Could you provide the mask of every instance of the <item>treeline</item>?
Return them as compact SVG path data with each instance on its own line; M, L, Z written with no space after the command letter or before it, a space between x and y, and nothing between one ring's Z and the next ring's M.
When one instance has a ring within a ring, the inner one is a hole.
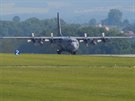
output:
M135 23L130 24L128 20L123 20L122 22L122 16L119 11L115 10L110 10L109 14L108 12L108 17L104 20L102 20L102 24L103 26L105 25L110 27L109 31L104 28L106 27L96 27L97 23L95 19L91 19L87 24L69 24L65 22L65 21L61 19L62 33L66 36L84 36L84 33L87 33L89 37L90 36L100 36L103 31L106 35L107 36L114 36L125 35L122 33L120 33L122 29L123 30L126 32L131 31L135 32ZM35 33L36 36L50 36L50 33L54 33L54 36L57 36L57 22L56 18L41 20L37 18L33 17L34 18L30 18L22 22L18 16L15 16L12 21L0 21L0 36L31 36L31 33ZM119 39L111 39L113 40L108 40L107 43L99 43L98 45L94 45L90 44L88 48L86 47L84 43L81 43L80 45L79 54L125 54L123 53L130 54L135 53L135 39L133 40L123 39L117 40ZM38 47L31 43L27 43L27 40L7 39L6 40L2 39L0 41L0 52L8 53L12 53L17 49L18 49L23 53L56 53L56 49L51 47L51 44L47 43L46 43L42 46L38 45ZM117 18L117 17L119 17L119 22Z

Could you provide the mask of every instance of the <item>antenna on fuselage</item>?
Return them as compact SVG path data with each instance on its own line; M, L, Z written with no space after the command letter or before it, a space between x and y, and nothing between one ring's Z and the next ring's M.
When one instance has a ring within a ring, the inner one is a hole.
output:
M61 27L59 15L59 11L57 14L57 23L58 31L58 35L63 36L62 32L61 31Z

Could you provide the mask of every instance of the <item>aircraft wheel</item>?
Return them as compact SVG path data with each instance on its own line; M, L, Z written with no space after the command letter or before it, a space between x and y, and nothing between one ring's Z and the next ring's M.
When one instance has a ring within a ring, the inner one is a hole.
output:
M61 50L57 50L57 54L61 54L63 52Z
M71 54L76 55L76 52L72 52Z

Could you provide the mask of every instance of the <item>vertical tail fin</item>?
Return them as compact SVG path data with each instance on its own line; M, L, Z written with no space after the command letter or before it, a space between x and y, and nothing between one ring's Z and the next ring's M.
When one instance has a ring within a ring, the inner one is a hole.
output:
M61 26L60 22L59 13L57 13L57 23L58 31L58 35L63 36L61 30Z

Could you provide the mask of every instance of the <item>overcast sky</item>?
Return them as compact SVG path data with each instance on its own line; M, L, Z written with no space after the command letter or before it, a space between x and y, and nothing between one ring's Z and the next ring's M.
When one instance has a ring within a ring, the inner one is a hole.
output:
M108 13L110 9L114 9L115 8L120 10L124 13L125 17L125 18L129 16L131 18L135 18L135 0L0 0L0 15L1 19L2 19L4 15L4 17L12 15L17 15L22 16L26 15L30 17L31 16L35 16L39 15L40 18L40 15L50 15L50 17L55 16L57 11L59 11L64 18L67 18L72 16L72 18L76 16L84 16L84 15L88 16L88 13L90 17L91 16L93 15L93 17L98 18L104 16Z

